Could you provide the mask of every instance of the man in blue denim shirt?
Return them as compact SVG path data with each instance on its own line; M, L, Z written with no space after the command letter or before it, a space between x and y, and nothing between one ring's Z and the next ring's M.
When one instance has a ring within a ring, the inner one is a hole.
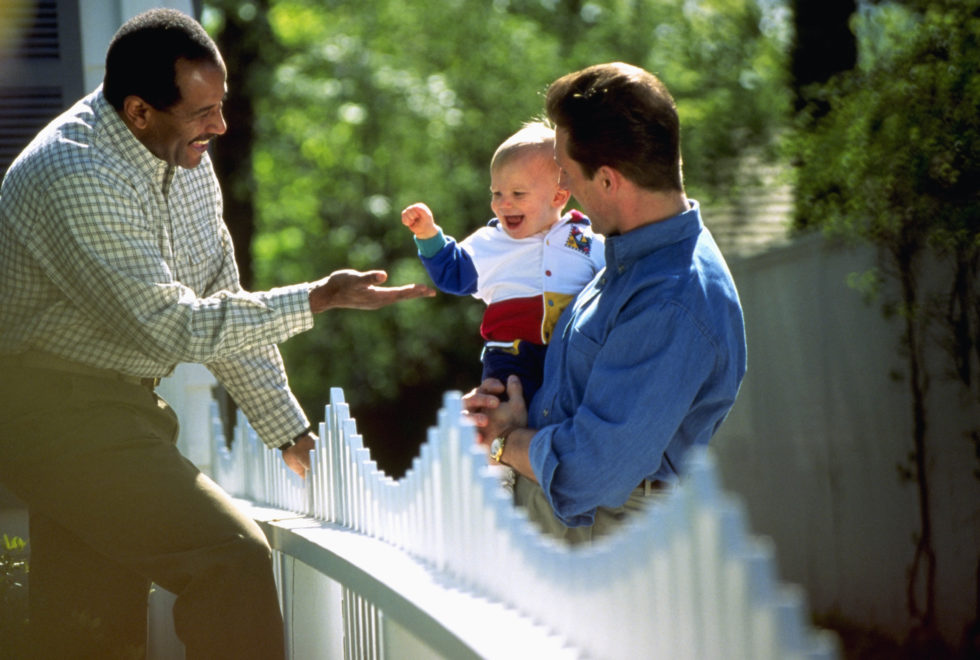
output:
M550 86L547 97L548 116L557 126L556 159L562 170L562 180L606 239L606 266L567 309L558 324L546 357L543 386L526 409L518 381L511 376L506 385L490 379L466 396L466 405L494 459L516 470L515 500L547 531L572 543L592 540L614 529L628 512L642 505L643 496L677 477L689 447L707 444L732 407L746 368L745 334L740 303L728 267L700 216L699 205L684 194L680 164L679 123L673 99L658 78L637 67L618 63L593 66L560 78ZM510 400L502 402L496 397L505 387Z

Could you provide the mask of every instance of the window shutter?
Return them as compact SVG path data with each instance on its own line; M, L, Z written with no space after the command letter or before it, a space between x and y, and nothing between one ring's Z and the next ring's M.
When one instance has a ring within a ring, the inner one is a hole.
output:
M82 69L77 0L6 0L0 4L0 95L0 177L4 174L13 160L40 129L82 95Z

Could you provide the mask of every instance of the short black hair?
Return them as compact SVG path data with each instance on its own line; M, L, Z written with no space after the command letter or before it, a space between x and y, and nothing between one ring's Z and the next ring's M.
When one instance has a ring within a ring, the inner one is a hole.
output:
M115 34L107 50L103 88L103 95L116 110L121 110L125 98L130 95L136 95L158 110L168 109L182 99L176 83L176 61L183 58L192 61L209 61L223 69L224 65L216 45L201 25L188 15L173 9L152 9L129 19Z

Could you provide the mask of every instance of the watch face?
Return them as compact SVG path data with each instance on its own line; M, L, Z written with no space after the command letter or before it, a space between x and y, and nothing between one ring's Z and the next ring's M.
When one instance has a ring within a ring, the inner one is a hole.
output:
M502 454L503 446L502 440L498 437L493 440L490 449L490 454L493 459L499 462Z

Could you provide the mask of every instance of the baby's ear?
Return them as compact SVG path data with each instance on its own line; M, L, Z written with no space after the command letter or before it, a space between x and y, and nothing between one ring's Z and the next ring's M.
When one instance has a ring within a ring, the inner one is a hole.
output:
M559 186L556 190L556 192L552 202L553 207L561 209L568 203L571 195L570 191L566 188Z

